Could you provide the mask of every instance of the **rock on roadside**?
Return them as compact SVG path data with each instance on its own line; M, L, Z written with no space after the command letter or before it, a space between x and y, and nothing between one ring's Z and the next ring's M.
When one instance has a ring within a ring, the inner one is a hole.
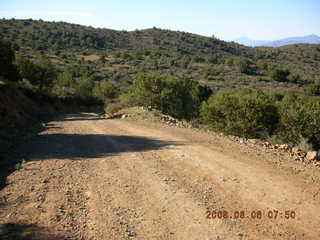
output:
M306 159L306 160L311 161L318 160L319 158L319 152L315 151L309 151L311 152L307 152Z

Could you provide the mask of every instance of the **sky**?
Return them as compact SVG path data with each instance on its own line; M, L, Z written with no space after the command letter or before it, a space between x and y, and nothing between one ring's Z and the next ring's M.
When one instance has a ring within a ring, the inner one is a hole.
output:
M116 0L29 0L0 0L0 18L30 19L40 19L48 21L61 21L89 26L119 30L132 30L156 27L164 29L176 30L194 33L206 36L215 36L221 39L229 41L242 37L247 37L257 40L275 40L288 37L316 34L320 36L320 0Z

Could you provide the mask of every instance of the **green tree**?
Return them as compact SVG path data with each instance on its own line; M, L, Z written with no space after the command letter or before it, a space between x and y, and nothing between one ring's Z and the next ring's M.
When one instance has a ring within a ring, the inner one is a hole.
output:
M13 63L15 59L15 54L13 49L11 43L10 43L6 41L0 40L0 76L1 78L9 81L16 82L20 80L20 77L17 68L17 66Z
M75 86L76 94L80 97L85 99L87 98L91 98L92 96L92 91L94 87L94 81L88 77L84 76L79 78L78 79L77 77Z
M320 97L310 97L301 95L287 94L282 101L279 106L280 121L280 125L278 129L277 134L283 141L288 143L297 144L301 141L301 138L307 139L309 143L313 144L315 148L320 148L320 134L319 130L320 122Z
M93 91L93 95L97 97L100 100L104 102L107 100L113 99L117 96L117 92L118 93L116 88L115 85L108 80L102 80L94 86Z
M57 96L61 98L70 97L74 95L75 91L75 87L74 87L76 83L75 79L70 72L63 72L58 75L57 78L54 83L53 91Z
M131 96L136 105L150 106L172 116L179 118L184 118L189 119L197 116L199 111L199 107L202 99L206 99L210 91L206 88L201 86L194 80L175 77L168 75L163 75L152 73L141 73L134 80L133 85L130 91L131 92Z
M57 74L55 69L49 60L48 58L42 57L39 63L34 63L24 58L20 58L18 61L18 67L21 77L26 79L33 85L39 87L39 89L49 88L52 87L53 83L56 78Z
M62 72L64 73L60 73L57 77L56 82L56 86L61 87L65 87L72 88L74 87L76 83L75 79L70 72Z
M259 90L253 89L243 89L238 91L228 90L224 90L220 91L216 94L211 96L207 101L202 104L201 111L201 116L204 121L215 130L224 132L230 134L247 137L265 137L272 134L276 128L278 121L278 113L273 101L273 98Z

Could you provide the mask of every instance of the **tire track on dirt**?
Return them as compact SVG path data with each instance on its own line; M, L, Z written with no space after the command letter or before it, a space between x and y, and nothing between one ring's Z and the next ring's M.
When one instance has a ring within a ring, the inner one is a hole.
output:
M249 166L247 163L239 161L211 150L206 147L191 145L193 146L183 146L179 149L162 149L154 152L160 156L163 160L165 172L175 172L176 178L180 179L184 177L181 173L189 172L189 177L186 179L197 179L198 175L205 179L209 179L211 183L216 183L216 187L215 198L220 195L220 199L228 199L222 201L218 207L238 210L246 209L249 210L259 210L276 209L295 210L300 216L295 220L279 219L267 219L257 222L253 220L242 221L241 226L247 226L245 232L251 232L250 237L259 237L263 236L267 239L292 239L293 237L311 239L319 237L319 232L310 231L310 229L317 229L318 216L319 203L312 201L312 197L308 193L298 194L300 189L292 183L294 179L288 179L270 171L270 169L262 169L261 166ZM153 129L144 129L132 128L131 124L126 124L126 130L136 135L153 136L164 136L168 138L168 134L160 133ZM191 181L179 184L181 189L185 186L193 186ZM189 155L189 158L184 157L183 160L178 160L178 164L173 164L182 155ZM198 188L202 185L207 185L206 180L202 183L198 184ZM199 193L196 189L197 184L190 190ZM199 194L206 199L206 194ZM172 137L168 139L178 140ZM301 202L305 202L301 207ZM239 236L244 236L241 232ZM217 204L215 204L215 209L217 208ZM301 225L301 221L305 223Z
M139 239L209 239L223 236L227 236L225 227L218 222L209 224L204 218L204 211L188 194L181 190L172 190L170 186L156 175L157 168L149 167L157 165L157 159L153 157L150 158L149 152L131 152L112 157L112 161L109 159L101 160L97 169L103 169L100 184L107 179L109 195L106 200L103 196L105 187L94 184L94 188L95 202L108 202L113 210L113 218L123 230L122 237L130 238L135 236ZM120 148L119 152L125 152L124 148L130 148L130 142L124 143L115 142L111 138L109 143ZM105 132L105 130L95 127L94 132ZM112 127L113 131L117 131L119 135L123 130ZM113 168L114 174L111 174L110 168ZM107 229L101 226L97 229ZM118 229L118 235L120 232L119 227L114 227ZM101 217L102 220L109 217ZM106 232L110 232L109 228Z
M8 185L1 192L0 197L5 200L6 205L1 210L1 223L10 222L17 225L22 221L26 224L35 224L46 228L38 230L33 229L25 235L33 240L46 239L55 239L50 236L58 236L62 239L168 239L203 239L212 240L237 239L241 240L268 239L320 239L319 222L319 202L317 196L319 192L315 182L306 181L303 175L318 178L318 172L304 168L304 174L297 173L290 164L283 162L281 170L267 162L265 157L257 158L249 153L244 153L227 140L215 138L205 133L197 133L187 129L180 129L142 122L132 122L125 120L111 120L99 119L93 114L72 114L62 116L48 124L48 128L26 146L30 160L24 169L17 171L8 177ZM293 220L279 219L206 219L206 210L265 210L269 208L277 208L280 212L291 208L297 212L297 218ZM24 186L27 178L30 186Z

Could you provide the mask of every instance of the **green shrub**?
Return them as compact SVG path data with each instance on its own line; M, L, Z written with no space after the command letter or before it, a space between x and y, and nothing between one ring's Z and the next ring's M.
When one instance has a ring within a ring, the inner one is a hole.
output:
M295 73L290 73L287 78L288 81L292 83L299 83L301 80L301 78L299 74Z
M200 103L208 98L211 93L210 89L202 86L196 81L189 79L185 79L168 75L163 75L152 73L142 73L136 77L130 90L131 97L133 104L149 107L149 106L162 112L178 118L184 118L189 119L198 116Z
M107 99L111 99L115 98L117 94L117 90L113 83L108 80L103 80L96 84L92 91L94 96L98 98L99 100L104 101Z
M320 95L320 84L311 84L309 85L307 90L308 94L313 95Z
M78 96L82 98L88 98L92 97L92 92L94 85L94 83L90 77L81 77L76 79L76 83L74 87L75 87L75 91Z
M226 58L225 60L225 64L229 66L233 66L234 64L234 59L232 58Z
M269 76L274 80L280 82L287 82L288 80L287 78L290 73L288 70L278 69L274 69L269 71Z
M112 114L124 108L131 107L135 105L136 105L135 98L130 94L132 93L123 93L116 99L111 99L107 98L105 101L104 109L106 113L112 113Z
M113 114L117 112L126 106L124 105L120 102L108 102L106 103L105 104L104 110L106 113Z
M268 63L262 60L258 60L256 65L257 65L258 68L263 70L267 70L268 68Z
M320 97L310 97L306 96L289 94L285 96L281 103L279 104L280 124L278 129L277 134L284 142L291 143L297 145L303 137L316 148L320 147Z
M20 74L22 78L26 79L33 85L39 87L40 91L41 89L53 87L52 86L57 77L57 71L53 65L48 58L42 56L38 64L30 61L27 59L21 57L17 61L19 73Z
M272 97L264 93L260 90L252 89L243 89L238 91L228 90L223 90L210 97L208 101L203 103L201 109L201 116L204 121L215 130L230 134L246 137L265 137L273 133L278 123L278 114Z
M249 73L250 71L249 64L250 66L250 61L248 59L244 59L240 58L242 59L238 59L235 64L235 65L237 69L240 73Z
M18 170L22 169L27 162L24 158L23 160L19 162L15 165L15 169Z

